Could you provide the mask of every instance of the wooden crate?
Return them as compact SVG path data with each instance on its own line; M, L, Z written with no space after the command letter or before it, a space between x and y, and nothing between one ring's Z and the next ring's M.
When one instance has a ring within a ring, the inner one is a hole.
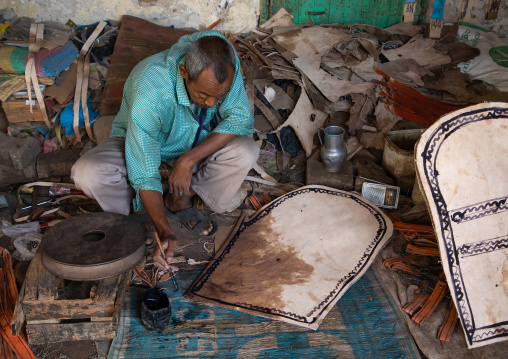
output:
M18 301L21 305L23 314L27 321L27 329L29 344L38 344L63 341L94 340L106 340L115 338L122 305L123 297L130 276L130 272L95 282L88 298L74 299L59 299L59 295L65 287L74 284L80 285L85 282L73 282L61 279L48 272L42 264L41 255L41 250L39 250L29 267ZM11 322L11 326L13 330L19 327L19 322L23 318L18 318L18 324Z
M32 99L32 107L33 113L30 112L29 100L22 99L24 100L11 100L3 102L2 106L7 118L8 122L12 123L33 122L45 122L39 105L36 99Z

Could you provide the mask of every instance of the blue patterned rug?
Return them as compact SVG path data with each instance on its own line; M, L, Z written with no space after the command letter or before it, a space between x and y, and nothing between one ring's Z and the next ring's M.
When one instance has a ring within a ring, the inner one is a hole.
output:
M172 324L163 331L147 331L141 323L140 314L141 301L146 289L138 287L129 287L126 293L123 310L116 338L113 342L109 355L109 359L128 358L212 358L415 358L420 358L417 348L406 326L402 310L381 285L375 269L371 268L344 295L330 312L316 331L216 306L194 302L182 296L185 291L199 275L201 270L182 272L177 274L180 291L174 292L170 281L161 284L170 298L172 310Z

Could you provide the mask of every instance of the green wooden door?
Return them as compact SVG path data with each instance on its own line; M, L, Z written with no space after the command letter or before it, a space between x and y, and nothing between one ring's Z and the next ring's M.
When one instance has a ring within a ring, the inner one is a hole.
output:
M357 23L373 25L384 28L401 22L405 0L261 0L261 24L277 13L278 10L283 7L294 16L294 21L298 24L303 24L311 22L318 24L327 24L336 23L340 24L351 23ZM425 9L428 0L417 0L417 9L415 15L415 23L424 23Z

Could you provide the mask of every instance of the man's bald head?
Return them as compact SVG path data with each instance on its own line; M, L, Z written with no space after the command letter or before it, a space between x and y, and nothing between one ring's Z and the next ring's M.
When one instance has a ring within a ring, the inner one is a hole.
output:
M210 68L213 72L220 84L228 78L228 68L230 65L234 71L236 64L235 53L233 47L224 39L218 36L206 36L200 38L191 44L187 52L185 62L185 68L189 76L189 81L195 81L204 70Z

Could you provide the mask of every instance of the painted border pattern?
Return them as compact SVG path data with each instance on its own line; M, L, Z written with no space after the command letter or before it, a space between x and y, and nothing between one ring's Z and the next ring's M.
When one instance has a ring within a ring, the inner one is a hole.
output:
M234 236L229 242L226 248L222 253L191 288L190 292L197 296L218 302L222 304L234 306L268 314L280 316L306 324L311 324L317 321L320 315L337 296L341 293L343 288L349 283L365 268L372 256L372 254L386 233L387 229L387 224L380 210L359 198L348 193L337 191L328 190L323 188L311 188L307 187L300 190L296 190L285 195L271 202L268 206L249 221L243 220ZM376 219L379 225L374 238L369 244L354 268L346 275L338 281L332 291L305 317L292 312L287 312L274 308L269 308L256 306L246 303L231 303L212 298L201 296L198 292L209 279L212 274L229 253L242 232L248 227L269 214L272 210L291 198L308 192L323 193L348 198L367 209Z
M452 219L446 203L439 187L438 174L436 162L441 146L450 135L467 125L491 119L506 119L508 115L508 109L500 107L491 107L460 114L444 122L436 128L427 141L422 153L424 168L424 174L430 189L432 198L438 214L439 229L445 245L445 254L447 262L442 265L448 265L453 282L449 284L452 294L456 299L458 312L466 334L466 338L470 344L504 336L508 336L508 323L499 323L494 326L502 327L476 328L460 268L459 253L455 245L452 227Z
M485 216L496 214L502 212L508 211L508 197L502 197L477 203L469 206L450 211L452 220L453 222L460 223L484 217Z
M468 244L465 244L458 248L458 251L462 257L475 256L481 254L488 253L499 250L508 248L508 234L507 236L497 237L497 238L480 241Z

